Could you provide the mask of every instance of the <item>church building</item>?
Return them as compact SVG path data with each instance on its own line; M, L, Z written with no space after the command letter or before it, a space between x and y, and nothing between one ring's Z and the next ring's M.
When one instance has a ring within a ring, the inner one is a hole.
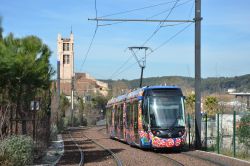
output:
M58 60L60 64L60 93L62 93L66 95L66 96L70 96L72 91L72 86L74 90L74 96L80 97L84 97L87 94L99 93L105 96L108 94L108 84L97 80L89 75L88 73L75 73L74 70L74 36L72 32L71 33L69 38L63 38L59 33L57 40Z

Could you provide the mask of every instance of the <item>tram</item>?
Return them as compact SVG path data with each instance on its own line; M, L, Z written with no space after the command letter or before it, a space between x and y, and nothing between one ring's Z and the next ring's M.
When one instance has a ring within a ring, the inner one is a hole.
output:
M184 97L180 88L175 86L147 86L149 87L144 87L124 95L119 96L108 101L106 113L106 123L107 131L110 137L126 142L133 146L137 146L141 148L151 148L155 149L162 148L170 148L181 149L186 141L186 122L184 106Z

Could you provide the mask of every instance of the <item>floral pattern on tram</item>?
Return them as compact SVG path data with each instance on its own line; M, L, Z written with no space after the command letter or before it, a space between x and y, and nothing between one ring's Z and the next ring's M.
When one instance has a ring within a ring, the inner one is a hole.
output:
M168 148L177 147L181 146L184 142L184 139L180 138L165 138L153 137L152 142L152 146L158 148L166 147Z
M139 134L141 142L141 146L143 147L147 147L151 146L151 142L149 138L148 133L144 131L139 131Z
M166 148L178 147L185 143L185 139L183 138L160 138L155 136L150 132L148 133L144 131L139 131L141 143L141 146L144 147L151 145L156 148L161 148L168 147Z

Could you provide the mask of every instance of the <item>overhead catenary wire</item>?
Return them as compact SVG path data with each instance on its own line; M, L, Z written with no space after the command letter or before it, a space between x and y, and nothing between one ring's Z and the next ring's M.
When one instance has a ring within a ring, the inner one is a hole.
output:
M173 7L160 13L156 14L150 17L152 18L162 14L168 11L169 11L168 15L166 16L165 20L167 20L169 16L172 12L174 8L178 7L187 3L194 0L188 0L180 4L177 3L181 1L179 0L175 0L177 1L166 2L169 3L174 3ZM111 14L99 17L97 18L101 18L110 16L114 15L123 14L139 10L147 9L147 8L159 6L161 4L155 4L157 5L153 5L145 7L129 10ZM128 69L126 68L125 70L121 71L120 70L128 63L131 58L130 56L116 71L112 73L111 78L116 75L119 75L126 70ZM160 22L157 27L156 29L153 33L143 44L144 46L161 28L163 23L161 22ZM106 24L98 25L98 19L97 21L97 27L99 26L103 26L117 24L124 22L122 21L111 24ZM156 50L158 49L167 43L169 42L167 41L163 43L154 50ZM176 26L182 24L181 22L180 24L166 25L169 26ZM188 26L192 25L190 24L183 29L183 32ZM168 39L171 40L175 37L175 35L171 37L173 38ZM96 19L97 17L97 9L96 11ZM181 30L176 36L180 33L182 32ZM193 7L192 7L190 12L191 12ZM164 5L166 3L165 1ZM133 65L137 63L132 64ZM131 67L131 66L132 65L128 66ZM149 55L152 53L148 54ZM119 74L116 74L117 73Z
M171 10L171 8L167 8L169 9L166 9L158 13L146 18L146 19L150 19L156 17L165 13ZM184 2L177 5L176 6L175 8L179 7L192 1L194 0L188 0Z
M116 69L109 78L110 78L110 79L120 71L132 58L132 55L130 55L126 61L118 68L117 67L117 71Z
M190 9L189 13L188 18L191 18L191 15L193 11L195 4L195 3L194 1Z
M146 21L147 19L151 19L155 17L165 13L171 10L173 8L169 8L165 10L160 12L161 13L158 13L148 17L146 17ZM128 21L120 21L113 23L99 24L99 26L108 26L124 23ZM175 6L178 7L179 7L189 2L194 1L192 0L188 0L184 2L177 5ZM105 18L103 17L98 17L101 18ZM175 2L177 1L172 1Z
M154 49L153 50L153 51L148 53L146 56L149 56L162 47L167 44L171 41L176 37L186 30L186 29L192 25L192 23L189 23L188 25L181 29L169 38L164 42ZM114 78L126 71L133 66L137 64L137 62L136 62L132 64L131 64L123 70L113 76L113 78Z
M140 46L145 46L145 44L151 40L161 28L162 22L160 22L157 26L155 30L150 36L150 37L146 39L146 41ZM173 6L170 10L168 14L165 18L164 20L167 20L170 15L171 14L173 10L176 6L179 1L180 0L177 0Z
M88 48L84 56L84 59L81 65L80 71L81 70L86 61L88 56L93 44L94 40L96 36L99 25L98 27L98 22L97 20L96 25L93 36L92 37ZM96 0L95 1L95 6L94 4L95 8L95 13L97 19L97 13L98 15L97 9L97 5Z
M148 6L140 7L142 8L137 8L129 10L121 11L122 12L113 13L101 16L97 17L99 18L103 18L111 16L124 14L129 13L136 11L142 10L155 7L160 6L167 4L173 3L177 1L180 1L178 0L173 0L175 1L170 1L157 4Z
M193 24L191 23L190 23L187 25L182 29L176 33L167 40L160 45L154 49L153 48L153 52L161 48L162 47L172 40L174 38L184 31L190 26ZM151 54L152 53L151 51L148 55L147 53L147 56Z
M160 30L162 23L163 22L160 22L157 27L155 31L153 33L142 45L143 46L150 40L151 40L152 37ZM115 74L116 76L117 71L118 73L119 71L118 75L122 72L119 72L128 62L131 58L131 57L125 61L126 62L122 64L111 76L111 79ZM173 10L173 9L177 7L177 3L181 0L177 0L171 9L168 9L169 13L168 14L165 18L166 21L172 12ZM192 0L189 0L185 2L186 3ZM184 4L180 4L179 6L185 4L183 3ZM122 22L117 22L120 23Z

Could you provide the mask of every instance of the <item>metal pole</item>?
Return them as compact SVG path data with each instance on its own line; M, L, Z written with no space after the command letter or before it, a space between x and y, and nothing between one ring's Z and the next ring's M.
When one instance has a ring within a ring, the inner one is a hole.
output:
M208 124L207 118L207 114L205 114L205 149L207 152L207 139L208 127L207 122Z
M143 73L144 67L141 67L141 71L140 84L140 89L142 86Z
M58 121L59 117L58 117L59 115L58 111L59 113L60 101L60 61L58 58L57 63L57 106L56 110L57 108L56 115L56 123L58 128L58 124L59 122Z
M234 111L233 118L233 156L236 157L236 111Z
M220 140L219 142L220 138L219 127L219 112L217 115L217 153L220 154Z
M116 21L121 22L119 21L126 22L195 22L192 20L158 20L142 19L120 19L112 18L114 19L99 18L88 18L88 20L93 21Z
M74 104L74 78L72 75L71 86L71 125L73 128L73 118Z
M195 143L196 149L201 149L201 18L201 0L195 0Z
M131 51L137 62L141 68L141 69L140 85L139 85L141 89L142 86L143 72L143 71L146 65L146 51L151 48L148 47L128 47ZM139 50L144 49L145 51L144 57L141 59L140 59L137 57L135 51L134 53L134 49L138 49Z
M190 150L191 141L191 137L190 139L191 135L191 125L190 118L190 114L188 114L188 131L189 129L188 133L189 141L188 140L189 144L189 148Z

